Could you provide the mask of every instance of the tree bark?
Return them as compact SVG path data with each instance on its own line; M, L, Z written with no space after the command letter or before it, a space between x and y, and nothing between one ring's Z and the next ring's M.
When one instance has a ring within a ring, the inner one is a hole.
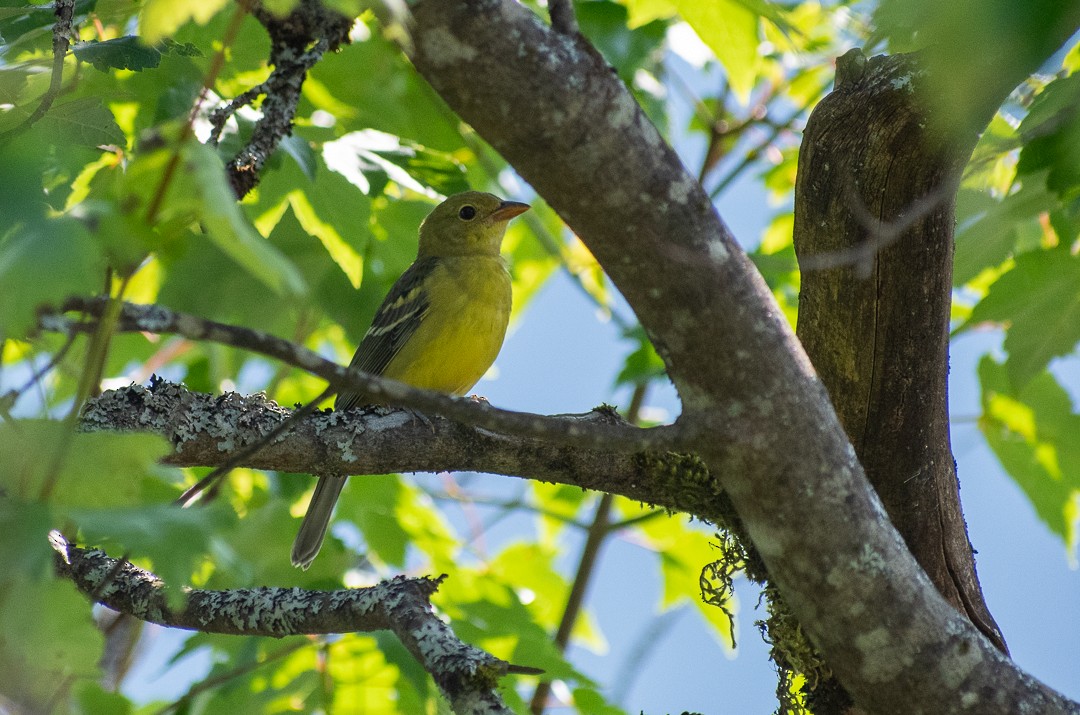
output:
M705 195L599 55L581 38L554 34L525 7L501 0L427 0L415 8L413 62L456 112L512 163L582 238L633 307L666 364L685 407L680 422L697 431L696 448L727 491L783 597L858 705L871 712L933 713L1042 711L1079 712L1080 708L1025 675L942 598L910 554L869 485L822 386L764 284L733 240ZM743 436L741 445L718 444L709 437L713 430L730 434L734 427Z
M835 91L818 104L807 125L801 149L795 197L794 245L804 267L800 296L798 335L826 387L863 467L903 539L940 594L1006 654L1005 640L984 601L963 516L950 440L947 390L955 186L974 144L973 137L945 137L927 129L935 123L911 78L918 76L918 59L902 56L866 59L856 49L840 60Z

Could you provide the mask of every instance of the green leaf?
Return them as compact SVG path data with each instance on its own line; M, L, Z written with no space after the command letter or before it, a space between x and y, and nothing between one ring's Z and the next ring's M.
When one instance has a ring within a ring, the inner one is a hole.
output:
M627 25L631 30L657 20L666 20L677 14L678 10L673 0L622 0L628 11Z
M41 420L11 420L0 424L0 453L7 455L0 476L5 492L28 501L38 498L47 477L54 480L50 499L52 503L86 508L127 505L137 502L142 492L142 479L156 467L156 461L172 451L171 445L160 436L147 434L87 433L68 434L70 427L60 422ZM41 455L58 455L63 449L66 453L57 472L52 475L53 459L43 459Z
M279 145L280 149L293 159L302 170L305 176L313 183L316 179L316 174L319 163L310 143L296 134L292 134L282 139Z
M464 641L480 647L509 662L544 669L546 677L565 679L587 684L592 683L571 666L556 648L551 637L552 626L542 627L536 620L531 609L535 602L529 593L525 596L532 601L528 608L522 601L517 584L508 583L488 572L479 573L471 569L457 568L453 577L444 582L432 599L433 604L451 617L453 630Z
M70 582L52 579L34 580L19 577L0 588L0 672L4 672L5 696L37 701L43 710L55 709L56 703L47 708L45 702L56 695L58 685L69 680L96 679L99 673L97 663L103 649L103 634L93 625L90 603Z
M1046 368L1051 359L1072 352L1080 338L1080 258L1072 255L1066 245L1049 250L1028 252L1016 258L1015 266L992 284L986 296L976 305L964 328L984 322L996 322L1007 326L1004 346L1009 354L1007 369L1014 388L1020 389Z
M642 385L666 376L666 368L663 361L657 353L641 326L637 326L625 333L623 337L636 343L636 347L627 357L622 368L615 381L615 385Z
M142 39L136 36L125 36L109 40L80 43L73 47L73 52L79 60L90 63L97 69L103 72L113 68L137 71L150 68L155 68L160 64L161 53L156 49L145 44Z
M396 518L397 508L405 498L407 489L400 476L393 474L353 476L342 490L337 512L339 516L345 516L359 528L369 550L391 566L402 567L405 563L405 556L409 543L408 532Z
M539 507L538 517L539 521L540 541L545 547L556 548L565 538L568 522L573 523L590 493L581 488L569 485L551 484L540 482L531 482L529 487Z
M760 61L758 52L760 15L737 0L716 0L712 2L701 2L697 0L673 0L680 14L722 63L727 73L730 86L741 102L747 102L756 81Z
M582 33L590 39L608 62L615 68L624 82L631 83L637 70L641 68L652 68L659 63L666 30L666 22L654 22L631 24L627 8L611 2L590 2L576 4L577 17Z
M42 577L51 572L53 551L48 540L48 534L54 524L53 515L48 505L37 501L25 501L15 498L9 490L8 495L0 501L0 547L5 555L6 570L0 577L0 588L8 578L23 577ZM14 480L9 467L0 467L0 483L5 485Z
M43 304L55 305L71 294L92 294L99 288L104 269L104 263L91 237L81 224L68 218L30 223L6 237L0 236L0 317L0 336L19 337L27 334L36 323L35 310Z
M1004 468L1025 493L1042 521L1073 550L1077 542L1078 508L1080 504L1080 445L1074 437L1080 433L1080 416L1075 413L1069 396L1049 372L1042 372L1018 392L1013 388L1006 366L988 356L983 356L978 369L982 391L981 398L983 413L978 426Z
M322 220L317 208L311 204L312 194L294 190L289 196L289 203L297 219L305 231L319 240L329 255L345 275L354 288L358 288L362 278L364 262L362 256L353 245L342 237L334 224Z
M345 516L359 528L370 550L386 563L396 567L404 566L408 546L413 545L431 557L438 567L450 567L456 548L456 542L441 516L434 509L429 499L413 486L405 483L399 475L369 475L350 478L342 493L338 515Z
M55 105L45 114L40 123L57 137L63 137L65 141L86 146L114 145L123 147L127 145L126 137L117 124L110 110L102 104L102 99L95 97L87 97Z
M6 67L0 69L0 105L14 105L18 104L28 84L28 75L25 67Z
M373 151L372 153L405 170L407 174L422 185L430 188L445 196L467 191L471 188L467 182L463 165L450 154L427 148L413 142L402 141L399 147L393 150Z
M1016 191L997 201L991 199L983 192L961 191L958 196L957 213L959 228L957 233L953 275L954 285L962 285L976 278L985 269L998 267L1014 254L1038 247L1042 232L1040 221L1043 214L1058 204L1055 196L1046 189L1045 182L1036 177L1027 177Z
M205 25L213 16L228 4L226 0L147 0L142 9L139 24L140 35L149 43L155 43L167 36L173 35L183 25L189 22Z
M608 703L602 694L594 688L580 687L573 690L573 703L578 712L582 715L625 715L626 711Z
M1021 150L1017 170L1020 175L1046 171L1046 186L1063 197L1073 196L1080 181L1080 112L1077 107L1080 100L1080 75L1071 75L1049 83L1035 99L1019 130L1026 142Z
M75 691L75 698L78 704L79 715L127 715L133 711L133 703L121 693L106 691L99 682L88 681L80 682Z
M428 84L413 71L398 46L385 38L376 26L367 39L357 39L333 53L326 55L312 70L303 87L303 97L315 107L334 114L341 133L372 129L416 142L426 147L446 151L460 151L462 140L456 120L446 113L441 101Z
M236 201L227 180L223 164L213 149L197 143L188 143L183 150L183 159L190 183L188 187L198 200L197 213L210 238L218 247L263 284L280 294L298 296L307 292L305 282L297 270L285 257L254 230Z
M381 192L373 190L388 178L405 187L423 193L429 193L426 189L433 189L437 194L448 195L469 190L463 166L451 154L427 148L417 143L374 130L365 130L348 134L324 146L324 157L333 170L346 176L356 185L362 188L369 185L365 193L372 195Z

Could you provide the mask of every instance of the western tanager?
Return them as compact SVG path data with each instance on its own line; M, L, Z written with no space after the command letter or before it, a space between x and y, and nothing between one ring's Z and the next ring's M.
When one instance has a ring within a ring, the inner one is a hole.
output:
M417 387L463 396L493 364L504 339L511 308L511 280L499 249L509 220L529 209L529 204L502 200L488 193L466 192L446 198L420 225L418 257L390 289L349 365L355 369L392 378ZM336 501L346 479L342 477L321 476L293 546L291 563L306 569L320 549ZM335 401L336 411L373 403L361 393L341 392Z

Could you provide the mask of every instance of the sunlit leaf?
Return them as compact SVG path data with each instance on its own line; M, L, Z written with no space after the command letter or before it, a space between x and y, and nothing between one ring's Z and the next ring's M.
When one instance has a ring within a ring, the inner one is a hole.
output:
M680 14L714 53L726 70L730 85L741 101L746 102L754 86L759 64L758 48L760 15L737 0L718 0L714 2L699 2L695 0L673 0Z
M1080 449L1075 438L1080 431L1080 415L1076 414L1068 395L1049 372L1042 372L1017 391L1011 386L1007 366L985 355L979 365L983 414L979 422L980 429L1002 465L1028 497L1040 519L1072 549L1076 547L1078 518L1080 514Z
M154 43L167 36L172 35L183 25L189 21L203 26L220 10L229 4L224 0L148 0L142 7L139 23L140 34L148 43Z
M214 151L200 144L188 144L184 148L185 165L190 172L192 181L188 188L194 189L198 204L197 214L212 241L253 276L276 292L297 295L305 293L307 289L302 277L293 265L255 231L236 202L225 176L224 167Z
M1015 266L992 284L986 297L975 306L968 321L969 327L985 321L1007 325L1004 347L1010 353L1006 368L1014 386L1019 389L1045 369L1051 359L1071 353L1080 339L1080 258L1071 254L1067 247L1059 247L1051 250L1031 251L1016 258Z

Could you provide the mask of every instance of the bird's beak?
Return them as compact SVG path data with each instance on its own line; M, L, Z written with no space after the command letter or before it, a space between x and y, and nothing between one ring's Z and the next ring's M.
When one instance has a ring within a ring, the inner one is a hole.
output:
M498 221L508 221L530 209L530 205L525 203L513 201L503 201L491 215L491 219Z

